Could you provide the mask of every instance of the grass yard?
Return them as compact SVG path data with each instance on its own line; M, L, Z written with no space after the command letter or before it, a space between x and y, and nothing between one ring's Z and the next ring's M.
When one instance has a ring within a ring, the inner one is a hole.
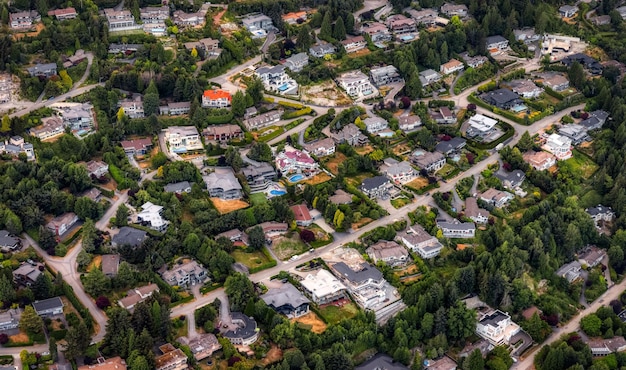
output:
M358 312L358 308L355 303L350 302L342 307L338 307L331 305L320 309L320 313L329 324L336 324L345 319L349 319L355 316Z
M404 185L406 186L413 189L418 190L425 187L429 185L428 181L429 180L425 178L420 176L409 182Z
M260 192L261 193L257 193L251 194L249 198L252 205L256 205L263 204L267 203L268 201L264 193Z
M355 147L355 151L360 155L365 155L370 153L374 151L374 147L372 145L368 144L367 145L360 147Z
M262 251L246 252L241 249L237 249L230 253L235 260L235 261L241 263L249 268L253 268L258 267L264 264L271 262L265 255Z
M330 243L334 240L333 236L324 231L321 227L316 224L311 224L307 229L311 230L315 234L316 240L310 243L311 247L316 248L326 245Z
M351 226L353 230L358 230L359 228L364 226L368 224L373 221L373 219L366 217L362 217L358 222L352 223L352 225Z
M325 164L329 171L335 175L339 174L338 173L338 168L340 164L344 162L347 158L343 153L339 152L334 152L336 153L332 156L327 158Z
M390 201L391 205L395 208L398 209L406 205L411 203L411 200L406 197L399 197L401 198L394 199Z
M89 272L95 268L99 268L101 266L102 256L100 255L95 255L91 262L90 263L86 268L86 271Z
M295 255L298 255L303 253L309 249L305 243L301 241L298 235L295 235L291 238L282 237L277 239L273 242L272 249L277 257L282 260L286 260L290 258Z
M586 179L590 178L593 173L598 169L598 165L596 164L589 158L577 150L573 150L573 157L565 161L559 162L559 167L565 167L569 169L572 173L580 176Z
M401 156L407 153L410 153L412 148L411 147L407 142L403 142L396 145L392 148L392 152L397 155Z
M212 202L215 207L220 213L220 214L224 214L232 212L241 209L246 208L250 205L248 203L242 200L223 200L219 198L210 198Z
M320 173L304 181L303 182L303 183L311 185L315 185L323 183L330 180L331 178L328 174L324 172L320 172Z
M350 177L346 177L346 181L351 185L355 186L356 188L360 187L364 179L371 177L372 177L370 173L363 173Z
M313 333L320 334L326 330L327 326L314 312L310 311L309 313L298 318L292 319L291 320L292 323L297 322L300 327L305 328L312 331Z
M456 170L456 167L448 163L446 163L442 169L438 171L437 172L436 174L441 176L445 178L447 176L448 176Z

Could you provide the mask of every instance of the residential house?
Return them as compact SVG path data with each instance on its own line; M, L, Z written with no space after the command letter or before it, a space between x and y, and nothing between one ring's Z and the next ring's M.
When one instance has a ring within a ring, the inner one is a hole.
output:
M121 141L121 145L125 153L131 155L137 156L138 155L143 155L147 154L152 147L153 146L151 138L143 138L141 139L127 140Z
M69 7L65 8L53 10L48 11L48 16L54 16L57 20L61 21L71 19L73 19L77 17L77 13L74 7Z
M215 240L218 240L220 238L226 238L232 242L234 246L249 246L249 240L248 235L244 232L238 229L231 229L231 230L215 235Z
M592 130L596 130L601 128L609 117L608 112L601 110L597 110L588 113L589 117L581 121L580 125L586 128L587 131Z
M17 30L21 30L30 28L34 23L40 20L40 16L38 12L34 10L29 10L31 11L27 11L12 13L9 14L9 24L11 29Z
M46 227L51 231L58 237L59 237L69 231L76 222L78 222L78 216L72 212L68 212L56 217L46 224Z
M384 354L377 354L360 365L354 368L357 370L408 370L408 368L399 362L395 362L392 358Z
M329 43L324 42L313 45L309 49L309 51L310 55L316 58L323 58L327 56L325 55L334 55L337 51L334 45Z
M34 127L30 129L30 134L38 139L43 140L65 134L65 126L61 118L54 116L56 117L46 117L41 119L42 124L38 126Z
M419 72L419 77L420 81L423 86L427 86L429 85L440 81L442 77L440 74L435 71L431 69L428 69L421 72Z
M127 366L125 362L121 357L118 356L113 358L105 359L101 357L98 358L96 363L89 365L84 365L77 368L79 370L93 370L91 369L100 370L126 370Z
M460 152L462 148L464 148L466 144L466 140L462 138L458 137L454 137L447 141L442 141L435 146L435 151L443 154L447 156L451 156Z
M566 124L568 125L563 125L558 128L558 133L562 136L566 137L570 139L573 145L578 145L586 141L591 141L591 137L587 134L587 130L584 126L576 124Z
M357 270L343 262L332 264L332 268L338 278L343 281L350 291L356 302L363 308L368 309L373 307L383 302L386 296L386 292L382 289L387 285L382 273L372 265L365 262L360 265Z
M491 214L486 210L479 208L476 198L472 197L468 197L465 201L465 216L469 218L476 223L481 224L486 224Z
M579 62L578 63L583 65L585 69L586 69L593 75L598 75L602 73L603 67L597 60L585 54L581 53L577 53L575 54L569 55L560 61L566 66L569 67L575 62Z
M367 43L363 36L352 36L354 37L350 37L345 40L341 41L341 43L347 53L350 53L358 51L364 49L367 45Z
M319 305L323 304L327 304L347 297L346 286L327 270L323 269L319 269L316 274L314 271L308 274L300 283L305 290L310 296L313 302Z
M307 18L307 12L305 11L300 11L296 12L292 12L282 15L282 20L287 23L293 25L298 24L298 22L303 23Z
M467 66L475 69L480 67L486 63L488 62L488 58L482 55L470 56L469 53L465 52L465 53L460 54L461 57Z
M301 52L290 57L286 59L285 64L284 64L290 71L295 72L299 72L303 70L303 68L307 66L309 62L309 57L305 52Z
M255 73L263 83L265 89L283 95L294 95L298 93L298 83L288 75L285 72L286 67L282 65L277 65L272 67L261 67L257 69Z
M141 25L137 25L134 17L130 11L126 10L104 9L104 14L107 19L109 31L117 31L138 29L141 28Z
M38 315L42 317L46 317L63 314L63 309L64 305L60 297L55 297L47 299L33 302L32 305Z
M141 207L142 211L137 214L137 222L152 229L160 232L164 232L167 228L170 222L164 219L162 215L163 211L163 207L149 202L145 202Z
M191 184L187 181L181 181L183 182L172 183L165 185L164 190L165 192L179 194L186 193L190 193L191 191Z
M600 264L607 255L606 251L595 246L590 246L586 247L578 253L578 262L585 266L592 268Z
M620 15L622 18L622 19L626 20L626 6L621 6L617 8L616 9L616 10Z
M169 7L164 6L162 7L148 7L140 8L140 17L141 21L145 24L162 24L170 18Z
M18 268L12 271L13 279L16 283L26 286L30 286L35 283L38 277L43 273L44 269L44 264L36 263L30 260L26 261L28 262L23 262Z
M177 263L170 269L165 270L160 273L164 281L173 286L187 286L202 283L208 278L206 269L194 260L188 260L187 262L181 263Z
M372 199L378 198L385 199L389 196L389 191L393 186L388 178L384 176L376 176L371 178L365 178L362 182L360 189L367 196Z
M331 136L336 143L346 143L352 146L361 146L365 145L368 141L367 137L365 136L355 124L351 123L342 128L341 130L336 133L331 132Z
M300 204L289 207L293 212L295 221L298 226L307 227L311 225L314 219L312 218L308 208L305 204Z
M530 99L539 97L543 92L544 90L536 85L530 80L514 80L508 83L511 88L513 92L525 98Z
M559 15L563 18L571 18L578 12L578 8L577 6L569 5L562 5L559 9Z
M242 23L244 27L254 34L255 31L262 30L268 31L274 29L273 23L271 18L263 14L252 14L242 19Z
M540 40L540 35L536 34L534 28L522 28L524 29L519 29L513 30L515 37L516 41L518 41L522 42L526 44L530 44L532 43Z
M178 116L190 113L191 103L189 102L171 102L166 105L159 107L159 111L160 115Z
M15 251L21 248L21 240L17 237L12 235L6 230L0 230L0 251L6 253Z
M370 70L370 73L372 80L377 87L403 81L403 79L400 75L397 68L392 65L386 65L388 66L374 67Z
M185 370L189 368L187 363L188 359L186 354L180 349L175 347L169 343L162 345L159 348L162 353L162 355L155 357L155 370Z
M126 55L129 55L143 48L143 44L119 44L113 43L109 45L108 53L113 54L117 54L122 53Z
M626 339L622 336L617 336L607 339L589 339L587 343L591 351L593 356L606 356L610 354L618 352L622 352L626 350Z
M209 357L214 353L222 348L221 344L219 343L217 338L214 334L210 333L205 333L194 336L190 338L188 337L181 337L177 339L180 343L187 346L191 351L196 361L201 361Z
M329 138L318 140L312 143L307 144L304 146L307 151L313 155L318 157L322 157L331 155L335 153L335 143L333 139Z
M215 171L203 177L205 183L210 197L225 200L239 199L243 196L242 187L231 168L216 168Z
M417 23L413 18L408 18L402 14L395 14L387 17L386 22L387 27L396 35L402 35L417 32Z
M112 237L112 246L116 247L124 245L128 245L134 247L141 245L148 237L145 231L126 226L120 228L118 233Z
M491 36L487 37L486 42L486 49L490 51L495 49L498 50L503 50L507 49L509 45L509 41L507 39L500 35L494 35L496 36Z
M155 293L159 293L159 289L157 285L153 283L148 285L135 288L131 289L127 292L126 297L122 298L118 301L118 305L130 311L132 311L136 305L146 300L155 294Z
M469 118L468 123L469 127L467 129L466 133L467 137L471 138L478 137L484 139L496 131L495 127L498 122L497 120L480 114L477 114Z
M100 161L93 160L88 162L85 165L88 173L90 177L100 178L104 176L108 173L109 169L109 165L107 163Z
M405 231L397 235L396 240L400 241L409 249L419 254L421 258L428 259L436 257L440 253L443 248L443 246L437 238L427 233L420 224L416 224L411 226Z
M215 108L225 108L230 106L232 101L232 95L227 91L220 89L212 89L210 90L205 90L202 97L202 107Z
M19 157L19 154L24 153L28 161L35 160L35 155L33 145L30 143L25 142L23 137L16 135L10 137L8 141L5 140L4 142L0 141L0 153L8 154L15 158Z
M475 227L474 223L468 222L460 222L456 219L450 222L443 220L437 220L437 225L442 231L444 237L451 238L473 238L475 235Z
M524 152L523 157L524 161L531 165L531 166L540 171L549 169L556 164L556 157L550 153L542 151L540 152L529 151L525 153Z
M572 145L571 139L568 138L555 133L548 136L546 143L541 148L551 153L559 160L564 160L568 159L572 157Z
M18 308L14 309L10 309L6 311L0 313L0 331L4 331L18 328L20 319L21 319L21 315L22 311Z
M412 163L416 165L419 169L424 170L430 173L434 173L438 171L444 167L446 163L445 157L442 153L438 152L427 152L423 150L418 149L412 153L410 159Z
M371 134L375 134L384 130L388 128L388 123L384 118L376 116L372 117L369 117L364 120L363 121L366 127L367 132Z
M267 240L271 241L274 237L282 235L286 233L288 229L288 225L286 223L270 222L265 222L258 225L263 229L266 239Z
M210 38L204 38L194 42L188 42L184 44L185 48L190 51L194 49L198 51L203 53L205 58L217 58L221 54L222 50L219 46L219 40L214 39Z
M398 117L398 121L399 129L405 133L409 133L414 131L418 129L422 125L421 118L417 115L407 115Z
M238 327L234 330L230 330L222 335L229 340L232 344L237 345L248 346L256 342L259 336L259 331L257 328L257 324L254 318L248 316L239 312L231 312L231 322Z
M510 172L497 172L496 177L500 179L504 187L511 190L521 186L521 185L525 179L525 173L520 170L515 170Z
M444 355L444 356L437 359L429 360L424 361L425 370L456 370L457 366L456 362L449 357Z
M124 110L124 115L132 119L137 118L142 118L145 116L143 102L142 96L138 95L133 99L128 99L120 101L120 107Z
M382 240L366 249L366 253L376 265L380 260L389 266L394 267L406 264L410 259L409 254L405 248L393 241L388 241Z
M569 79L568 81L567 77L561 74L551 74L544 78L543 81L543 85L557 92L562 92L570 87Z
M272 125L274 123L279 121L281 117L284 112L283 110L274 110L259 115L248 118L243 121L244 124L248 130L260 129L261 128Z
M104 274L108 277L115 277L118 273L120 262L120 254L108 254L101 256L101 269Z
M319 166L315 161L307 152L298 150L291 147L286 147L284 151L280 152L275 158L276 168L284 174L299 173L313 173L318 171Z
M32 67L26 69L30 76L33 77L48 78L57 75L57 63L48 63L46 64L36 64Z
M194 151L202 150L203 146L197 128L194 126L172 126L163 130L164 132L165 140L167 141L170 152L178 154L181 154Z
M202 25L205 23L205 19L204 15L199 12L191 13L186 13L181 10L176 10L173 14L173 21L177 26L182 27L193 27Z
M571 283L580 278L580 271L582 266L579 261L572 261L562 266L556 271L556 275L564 278L570 283Z
M456 59L451 59L451 60L445 63L440 66L440 71L443 75L447 75L455 72L464 70L464 66L463 63Z
M431 117L436 123L441 124L454 124L457 122L457 118L453 111L449 107L443 106L438 108L438 110L434 110L429 113Z
M458 16L462 18L467 16L468 14L468 10L467 6L463 4L458 4L446 3L441 6L440 11L440 12L449 17Z
M88 131L92 129L94 120L93 106L88 103L58 109L58 112L61 113L63 124L70 127L72 131L77 131L79 134L84 131Z
M247 108L246 109L244 115L244 119L248 119L254 117L258 115L258 111L255 106Z
M353 97L357 97L361 96L365 97L374 94L376 91L374 87L370 82L369 78L364 73L359 70L344 73L337 77L337 82L340 87L345 90L347 94Z
M285 283L277 288L271 288L264 294L259 297L271 308L280 314L287 316L289 318L296 318L304 315L309 312L309 308L310 300L304 296L301 292L290 283Z
M361 32L369 35L369 36L373 44L389 41L391 40L392 36L388 29L384 24L376 22L372 22L370 23L366 23L361 26Z
M600 204L597 206L585 209L585 212L591 217L595 224L598 229L601 222L610 222L614 220L615 214L611 208L612 207L606 207Z
M511 344L510 341L513 336L521 331L520 326L513 322L509 314L498 310L493 311L493 312L483 315L476 325L476 334L487 340L495 346L507 344Z
M485 202L497 208L501 208L507 205L510 201L514 199L514 195L505 191L501 191L494 188L490 188L484 192L480 196L480 200Z
M348 193L343 190L339 189L334 192L334 194L329 197L329 201L334 204L337 205L348 204L352 203L352 198L353 196L349 193Z
M393 158L386 158L380 168L380 171L392 181L398 184L403 184L409 182L419 175L417 172L408 161L404 161L399 162Z
M507 110L517 106L523 103L523 102L518 94L512 91L507 89L502 88L496 90L484 93L480 95L480 98L488 104L494 106L498 108Z
M611 16L609 15L602 15L598 16L591 18L591 22L595 24L597 26L601 26L611 24Z
M253 165L251 164L243 168L242 172L246 179L250 188L251 192L258 192L266 189L272 182L276 178L277 174L275 170L269 163L263 162L258 162Z
M416 10L412 8L407 8L409 9L405 9L405 12L420 25L429 26L436 24L439 17L438 13L433 9L428 8L420 10Z

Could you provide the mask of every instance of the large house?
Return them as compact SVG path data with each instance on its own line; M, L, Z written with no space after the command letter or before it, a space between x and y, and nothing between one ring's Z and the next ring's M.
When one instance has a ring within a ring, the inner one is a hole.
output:
M396 183L401 184L408 182L412 180L418 175L416 170L413 168L409 162L405 161L400 162L392 158L386 158L381 166L380 171L385 175L391 180Z
M18 268L12 271L13 279L16 283L26 286L30 286L36 282L38 277L43 273L44 269L43 264L35 263L31 261L22 263Z
M479 207L476 198L472 197L468 197L465 201L465 216L469 218L473 221L479 224L486 224L490 216L489 212Z
M218 240L220 238L225 238L231 241L234 246L249 246L249 239L248 235L244 232L238 229L232 229L225 232L220 233L215 236L215 240Z
M331 137L337 144L346 143L352 146L362 146L369 142L367 138L355 124L351 123L344 127L336 133L331 133Z
M0 251L5 252L5 253L15 251L21 247L21 241L19 238L12 235L6 230L0 230Z
M380 132L388 128L388 121L381 117L375 116L373 117L369 117L364 120L363 121L366 127L367 132L371 134L375 134Z
M582 267L579 261L576 260L565 264L556 271L556 275L560 277L564 278L570 283L571 283L580 278L580 271Z
M309 48L309 52L313 57L318 58L323 58L327 56L328 55L334 55L337 51L334 45L332 44L323 42L312 46Z
M204 129L202 133L204 137L207 141L214 141L222 143L225 143L231 140L242 139L244 135L243 131L239 125L233 124L226 124L224 125L211 125Z
M79 104L74 106L70 106L58 109L58 111L62 116L63 124L70 127L72 131L76 131L79 133L91 130L94 119L93 106L87 103L85 104Z
M200 361L212 356L212 354L221 349L222 347L217 338L214 334L210 333L205 333L207 334L202 334L191 337L181 337L176 339L181 343L189 347L196 361Z
M271 18L263 14L252 14L242 19L242 23L245 28L253 34L253 38L264 37L267 31L273 30L274 26Z
M295 72L299 72L307 66L309 62L309 57L305 52L301 52L290 57L286 59L285 64L284 64L290 71Z
M361 32L367 34L372 42L373 43L379 43L389 41L391 40L392 36L388 29L384 24L376 22L368 23L363 24L361 28Z
M445 156L439 152L427 152L423 150L418 149L411 154L410 159L412 163L416 165L419 169L424 170L430 173L437 172L445 166L446 162Z
M19 30L27 29L31 27L35 22L39 21L41 17L38 12L34 10L29 10L31 11L27 11L12 13L9 14L9 24L12 29Z
M440 11L441 13L449 17L456 16L458 16L462 18L467 16L468 14L468 9L466 5L462 4L445 3L441 6Z
M370 70L370 74L375 85L379 87L385 85L398 82L402 82L403 80L399 73L397 68L392 65L386 65L388 66L375 67Z
M464 70L464 66L463 63L456 59L451 59L451 60L445 63L440 66L440 72L445 75L447 75L455 72Z
M302 286L316 304L326 304L347 297L346 286L327 270L322 269L315 272L310 273L300 282Z
M55 297L47 299L33 302L32 305L38 315L42 317L46 317L63 314L63 309L64 305L60 297Z
M509 314L498 310L487 314L485 314L478 322L476 328L476 334L489 341L494 346L509 344L512 337L521 331L520 326L513 322Z
M447 156L451 156L455 154L460 152L466 145L466 140L462 138L458 137L454 137L447 141L442 141L435 146L436 151L443 154Z
M488 58L482 55L470 56L469 53L465 52L465 53L460 54L461 57L467 66L473 68L478 68L482 66L486 63L488 62Z
M108 254L101 256L101 269L104 274L108 277L115 277L119 271L120 259L120 254Z
M591 351L593 356L606 356L612 353L621 352L626 351L626 339L622 336L618 336L608 339L590 339L587 343Z
M520 170L514 170L510 172L498 172L494 175L501 180L502 184L506 189L513 190L518 187L522 185L522 184L525 179L525 173Z
M152 229L160 232L164 232L167 228L170 222L168 220L164 219L162 215L163 211L163 207L149 202L145 202L141 207L142 210L137 214L137 222Z
M367 43L363 36L354 36L342 41L341 42L346 52L349 53L355 52L364 49L367 45Z
M368 263L362 263L356 270L349 266L344 261L331 265L336 274L344 283L348 288L358 304L362 307L367 309L376 306L384 301L386 294L383 289L387 283L384 278L382 273L372 265Z
M277 174L275 170L269 163L263 162L258 162L255 164L251 164L243 168L242 172L246 179L250 188L251 192L258 192L266 189L272 182L276 178Z
M312 225L313 219L309 211L308 207L304 204L299 204L289 207L293 211L295 223L299 226L306 227Z
M236 329L227 331L224 335L232 344L237 345L249 346L255 342L259 336L259 331L257 328L257 324L254 318L248 316L239 312L231 312L231 322L237 326Z
M490 188L484 192L480 195L480 199L485 202L497 208L501 208L508 204L512 200L514 199L514 195L505 191L501 191L494 188Z
M404 10L411 18L421 25L427 26L431 26L437 23L439 17L438 12L433 9L428 8L420 10L419 11L412 8L408 8Z
M337 77L337 82L340 87L346 91L346 93L352 97L365 97L374 94L376 91L374 87L371 83L367 75L362 72L358 70L344 73Z
M171 153L181 154L198 150L202 150L203 146L197 128L194 126L172 126L163 130L165 138L168 144L169 149Z
M519 95L508 89L501 88L496 90L484 93L479 97L488 104L494 106L498 108L507 110L517 106L523 103Z
M0 313L0 331L4 331L18 328L20 319L21 319L21 315L22 311L18 308L14 309L10 309L6 311Z
M272 67L261 67L256 70L255 74L263 83L266 90L284 95L296 95L298 92L298 83L285 72L286 67L282 65L277 65Z
M286 223L270 222L265 222L258 225L262 228L265 235L266 240L269 241L278 236L285 234L288 230L288 226Z
M179 195L183 193L190 193L191 191L191 184L187 181L181 181L183 182L171 183L164 186L164 191L170 193L179 194Z
M398 234L397 239L405 245L406 247L419 254L421 258L428 259L436 257L440 253L444 246L439 242L437 238L429 234L418 224L409 227L405 232Z
M194 49L203 53L205 58L217 58L221 54L222 50L219 46L219 40L214 39L210 38L204 38L197 41L184 43L185 48L190 51Z
M491 51L495 49L498 50L503 50L507 49L509 45L509 41L507 39L500 35L494 35L496 36L491 36L487 37L486 42L486 46L487 50Z
M159 107L159 114L162 115L177 116L187 114L190 112L191 106L191 102L170 102L165 105Z
M202 106L212 108L224 108L230 106L232 101L232 95L227 91L220 89L212 89L210 90L205 90L202 97Z
M77 368L79 370L126 370L127 368L126 362L120 357L118 356L113 358L105 359L102 357L98 358L96 363L89 365L84 365ZM57 370L61 370L61 366L57 366Z
M287 316L289 318L294 318L299 317L308 313L310 300L307 298L297 289L290 283L286 283L277 288L272 288L262 295L260 297L266 304L280 314Z
M187 356L181 349L175 348L172 344L168 343L160 346L159 349L161 351L162 355L155 357L155 370L184 370L188 368L187 362L188 360Z
M421 118L417 115L407 115L398 117L398 123L399 129L406 133L412 132L418 129L422 125Z
M508 83L511 88L513 92L524 98L531 99L539 97L543 92L543 88L539 87L534 83L530 80L526 79L527 80L513 80Z
M556 164L556 157L552 154L547 152L541 151L539 152L529 151L525 153L524 152L523 157L524 161L526 162L536 169L540 171L549 169Z
M127 140L121 141L121 145L124 150L126 154L135 156L139 155L143 155L147 154L152 147L152 139L148 138L143 138L141 139Z
M322 157L331 155L335 153L335 143L333 139L329 138L325 138L305 145L305 149L313 155L318 157Z
M132 311L137 304L146 300L156 293L159 293L159 289L157 285L153 283L148 285L139 287L132 289L127 292L126 297L122 298L117 302L119 306L128 310Z
M177 26L182 27L193 27L203 25L205 21L204 13L203 15L201 12L190 13L186 13L181 10L176 10L173 14L173 21Z
M307 152L298 150L291 147L286 147L284 151L281 152L275 157L276 168L284 174L297 173L306 173L317 172L319 166L315 161Z
M601 222L610 222L614 219L615 215L611 207L606 207L600 204L597 206L585 209L585 212L591 217L595 224L598 229Z
M551 153L559 160L564 160L568 159L572 157L572 150L571 139L568 138L555 133L547 137L545 144L541 148Z
M112 247L116 247L124 245L128 245L132 247L136 247L142 244L148 237L146 231L141 230L126 226L120 228L118 233L113 236L111 241L112 243Z
M431 69L428 69L421 72L419 72L419 79L423 86L427 86L429 85L440 81L442 77L439 73Z
M559 15L564 18L571 18L578 12L578 8L577 6L569 5L562 5L559 9Z
M138 29L141 28L141 25L137 25L134 17L130 11L126 10L104 9L104 14L107 19L110 32L111 31L117 31Z
M388 178L384 176L376 176L371 178L365 178L362 182L360 189L367 196L372 199L378 198L385 199L389 197L389 191L393 186Z
M262 128L268 126L272 125L274 123L279 121L281 117L284 112L283 110L274 110L258 115L249 117L243 121L244 124L248 130L253 130Z
M296 24L301 23L307 19L307 12L305 11L300 11L296 12L292 12L285 14L281 16L282 20L287 23L292 25Z
M148 7L140 8L140 17L141 21L145 24L161 24L168 20L170 16L169 11L169 7Z
M120 106L124 113L124 115L132 119L139 118L144 118L145 114L142 96L138 95L132 99L126 99L119 102Z
M457 117L449 107L443 106L435 110L431 110L430 115L435 122L439 124L455 124L457 121Z
M395 362L392 358L386 355L382 354L378 354L376 355L355 368L355 370L408 370L408 368L399 362Z
M560 61L566 66L569 67L575 62L577 62L584 66L584 68L594 75L598 75L602 73L603 67L597 60L585 54L581 53L577 53L575 54L569 55Z
M72 212L68 212L56 217L46 224L46 227L51 231L58 237L62 236L64 234L72 228L72 226L78 222L78 216Z
M475 235L475 227L474 223L470 222L459 222L458 220L454 220L450 222L443 220L437 220L437 225L442 231L444 237L451 238L473 238Z
M194 260L189 260L183 263L177 263L172 268L162 271L161 275L164 281L173 286L183 286L194 285L198 283L203 283L208 278L206 269Z
M90 177L101 178L107 174L109 170L109 165L106 163L101 161L93 160L88 162L84 165L86 166L87 172Z
M34 160L35 158L34 148L32 144L25 142L23 137L16 135L10 137L8 141L0 141L0 153L7 154L15 158L19 158L19 154L24 153L28 161Z
M57 63L47 63L45 64L36 64L32 67L26 68L27 71L31 77L49 78L49 77L57 75Z
M396 35L402 35L417 32L417 23L413 18L408 18L402 14L396 14L389 16L386 20L387 27Z
M66 8L53 10L48 11L48 16L54 16L57 20L61 21L64 20L73 19L77 17L77 13L75 9L76 8L70 7Z
M388 241L382 240L366 249L366 253L372 260L376 264L380 261L392 267L403 265L410 259L409 254L405 248L393 241Z
M597 110L588 113L589 117L581 121L580 125L584 127L587 131L592 130L600 129L604 124L609 117L609 113L605 111L601 110Z
M210 197L215 198L219 198L225 200L240 199L242 196L242 187L230 168L216 168L215 171L203 177L205 183Z
M555 74L551 74L544 77L543 81L543 85L557 92L562 92L570 87L570 83L566 76L556 73Z
M497 120L480 114L477 114L473 116L467 121L469 126L466 132L467 137L471 138L475 137L479 137L484 139L496 131L495 127L498 122Z
M61 118L54 116L56 117L46 117L41 119L42 124L38 126L34 127L30 129L30 134L38 139L43 140L65 134L65 126Z
M576 124L567 124L562 126L558 128L558 132L561 136L565 136L571 140L573 145L579 145L586 141L591 141L591 137L588 135L587 130L584 126Z

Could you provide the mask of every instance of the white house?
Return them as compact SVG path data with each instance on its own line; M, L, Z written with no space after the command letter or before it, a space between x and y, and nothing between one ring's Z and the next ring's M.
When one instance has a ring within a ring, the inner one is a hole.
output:
M143 100L141 96L138 96L133 99L124 100L120 102L120 107L124 110L124 115L130 118L143 118L145 115L144 111Z
M419 149L411 154L410 160L419 168L428 172L433 173L438 171L443 168L446 163L445 155L441 153L437 152L427 152Z
M337 78L337 82L340 87L346 91L346 93L352 97L364 97L372 95L376 92L376 90L369 80L368 76L361 72L362 71L357 70L344 73Z
M418 224L409 227L405 232L398 234L397 239L414 252L418 253L422 258L427 259L437 257L443 248L443 245L439 242L437 238L429 234Z
M576 6L568 5L564 5L559 8L559 15L564 18L570 18L574 16L578 11L578 7Z
M505 191L501 191L494 188L490 188L481 194L480 197L481 200L492 205L497 208L501 208L508 204L512 200L514 199L514 195Z
M321 269L315 275L314 272L310 273L300 282L302 286L310 295L313 301L318 304L325 304L347 297L346 286L327 270Z
M272 67L261 67L257 69L255 73L263 83L266 90L278 93L284 95L294 95L298 93L298 83L285 73L286 66L278 65Z
M514 80L509 83L510 87L511 87L512 91L525 98L530 99L536 98L542 94L544 90L536 85L530 80Z
M172 126L164 130L164 135L169 147L170 152L178 154L186 153L191 151L202 150L203 146L197 128L194 126Z
M463 63L456 59L452 59L446 63L442 64L440 68L440 72L445 75L453 73L459 71L463 71L464 67Z
M290 58L287 58L284 65L291 71L294 72L298 72L302 71L303 68L308 65L309 60L307 54L303 52L291 56Z
M511 338L521 330L520 326L513 322L509 314L498 310L484 315L478 322L476 328L476 334L487 340L495 346L509 344Z
M481 114L477 114L473 116L468 120L469 126L466 133L468 137L473 137L478 136L484 138L494 132L496 124L499 122L492 118L485 116Z
M39 301L32 302L33 307L38 315L42 317L46 317L63 314L63 309L64 305L60 297L55 297Z
M380 169L381 172L386 175L389 179L398 184L403 184L412 180L418 175L416 170L412 167L410 163L406 161L402 161L400 162L392 158L386 158L383 164Z
M412 132L418 129L422 125L421 118L417 115L408 115L406 116L402 116L398 117L398 121L399 129L406 133Z
M230 107L232 100L232 95L227 91L220 89L212 89L210 90L205 90L202 97L202 107L215 108L221 108Z
M346 52L349 53L355 52L364 49L367 45L367 43L363 36L354 36L342 41L341 42Z
M438 73L430 68L419 73L419 78L423 86L427 86L433 83L435 83L441 80L442 76Z
M369 117L362 121L365 124L367 132L371 134L375 134L388 128L388 122L384 119L380 117L376 116L372 117Z
M78 222L78 216L72 212L68 212L56 217L46 224L46 227L51 231L58 237L64 234L69 230L70 230L75 223Z
M551 134L547 139L545 144L541 147L545 150L551 153L559 160L564 160L568 159L572 157L572 150L571 140L567 137L556 134Z
M305 149L313 155L320 157L327 156L331 155L335 153L335 141L331 138L325 138L305 145Z
M509 45L509 41L507 39L500 35L497 35L493 36L487 37L486 42L486 46L487 50L491 50L495 49L499 50L503 50L507 49Z
M169 224L169 221L164 219L162 216L163 207L149 202L147 202L141 206L141 211L137 215L137 222L144 225L149 227L154 230L162 232L166 230Z
M216 168L215 171L206 176L202 176L208 191L211 198L219 198L225 200L240 199L242 196L242 187L234 174L233 170L230 168Z
M465 201L465 216L470 218L473 221L479 224L487 224L490 214L488 211L478 207L476 198L472 197L468 197Z
M377 86L381 86L403 81L396 67L392 65L386 65L388 66L377 67L370 69L370 74L375 85Z
M610 222L614 219L615 215L611 207L606 207L600 204L597 206L585 209L585 211L592 219L598 228L601 221Z
M164 281L173 286L186 286L204 282L208 278L206 269L195 260L191 260L180 264L175 264L172 268L162 271L161 275Z
M138 29L142 27L135 22L135 18L129 10L117 10L111 8L107 9L104 9L104 14L107 19L110 31L118 31Z
M450 222L443 220L437 220L437 225L442 231L444 237L451 238L473 238L475 235L475 227L474 223L470 222L460 222L456 219Z
M525 162L526 162L536 169L540 171L549 169L556 164L556 157L552 154L544 151L536 152L532 151L528 151L522 155Z

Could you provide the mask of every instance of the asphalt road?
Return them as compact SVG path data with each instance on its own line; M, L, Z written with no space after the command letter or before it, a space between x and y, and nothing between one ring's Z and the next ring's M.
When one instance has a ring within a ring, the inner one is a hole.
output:
M9 115L10 118L19 117L23 116L32 112L38 109L51 105L51 104L61 102L74 97L85 93L89 91L98 86L104 86L104 83L95 84L89 85L72 90L67 93L48 100L43 102L33 104L29 107Z

